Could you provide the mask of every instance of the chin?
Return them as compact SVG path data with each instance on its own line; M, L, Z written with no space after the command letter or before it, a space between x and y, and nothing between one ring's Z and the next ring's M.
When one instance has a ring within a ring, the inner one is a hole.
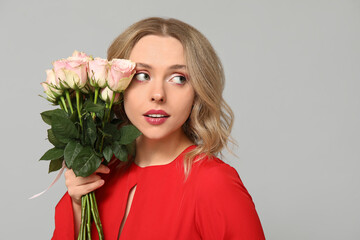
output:
M170 140L170 138L174 137L178 138L178 134L176 133L178 129L174 130L162 131L158 129L152 129L150 132L148 128L144 131L139 130L142 132L142 138L149 140L159 141L164 140Z
M157 134L149 134L143 133L142 136L144 139L151 140L153 140L158 141L166 139L170 136L169 135Z

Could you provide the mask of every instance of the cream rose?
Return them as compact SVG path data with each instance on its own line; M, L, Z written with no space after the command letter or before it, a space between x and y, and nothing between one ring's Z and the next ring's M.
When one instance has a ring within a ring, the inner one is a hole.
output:
M47 70L46 71L47 76L46 80L46 84L47 83L53 87L58 89L62 88L60 86L60 82L58 78L57 80L55 73L53 69L49 69Z
M131 62L130 60L120 59L113 59L110 63L111 67L108 76L108 85L110 89L116 92L120 92L125 90L128 86L132 78L135 73L135 63Z
M100 98L104 101L108 103L110 103L114 93L115 92L110 89L111 88L106 87L100 91ZM113 103L117 103L120 102L120 93L116 93Z

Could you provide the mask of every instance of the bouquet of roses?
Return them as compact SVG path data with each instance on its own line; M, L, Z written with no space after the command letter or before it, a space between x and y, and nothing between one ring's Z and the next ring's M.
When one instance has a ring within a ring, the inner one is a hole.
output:
M119 59L108 60L89 56L82 52L75 51L71 57L53 62L53 69L46 71L47 75L46 81L42 83L46 94L46 99L55 105L61 106L59 108L41 113L42 120L52 127L47 131L49 141L54 146L43 155L40 160L50 160L49 172L57 171L64 166L73 170L76 176L86 177L94 173L101 163L108 164L113 156L122 161L126 161L129 155L134 154L134 141L141 133L132 125L125 125L118 129L121 124L121 119L117 119L112 106L122 101L122 94L129 84L135 72L135 64L129 60ZM100 239L104 239L94 191L82 197L81 225L78 239L91 239L91 225L94 220Z

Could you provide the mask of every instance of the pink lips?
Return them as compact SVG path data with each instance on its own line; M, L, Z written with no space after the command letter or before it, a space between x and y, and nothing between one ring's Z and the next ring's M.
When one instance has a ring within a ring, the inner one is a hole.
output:
M147 122L153 125L159 125L165 122L170 115L165 112L166 111L160 110L150 110L143 115L145 118Z

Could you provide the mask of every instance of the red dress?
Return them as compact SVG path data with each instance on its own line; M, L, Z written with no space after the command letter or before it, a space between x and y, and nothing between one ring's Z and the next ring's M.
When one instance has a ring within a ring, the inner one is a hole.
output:
M130 211L125 223L119 239L124 240L205 240L229 240L236 239L253 240L265 239L261 224L251 197L242 183L236 170L218 158L206 158L193 164L188 180L184 183L183 158L185 153L197 146L193 145L184 150L178 157L169 164L156 166L140 167L133 163L127 168L119 169L113 168L108 176L104 176L105 185L95 191L105 240L116 240L125 210L129 192L133 186L137 185ZM74 239L74 224L71 197L66 193L57 205L55 212L55 229L52 239L59 240ZM93 225L92 232L93 239L98 239L96 229Z

